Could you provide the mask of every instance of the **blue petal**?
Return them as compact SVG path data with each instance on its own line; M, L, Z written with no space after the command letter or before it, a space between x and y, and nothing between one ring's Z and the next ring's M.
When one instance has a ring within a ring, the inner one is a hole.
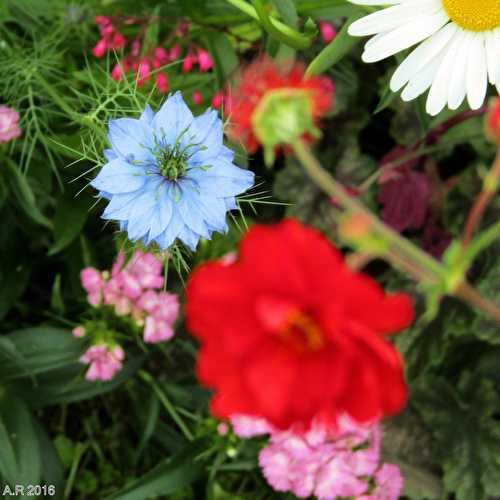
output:
M167 192L167 187L165 183L159 187L157 195L158 197L154 212L151 218L150 229L148 237L148 242L156 239L167 227L172 217L173 211L173 203Z
M146 175L143 168L129 164L120 159L115 159L104 165L96 177L90 184L95 188L102 191L113 194L124 193L135 191L141 188L146 182Z
M154 117L154 113L151 107L147 104L146 104L145 108L139 119L142 122L150 126L152 123Z
M163 250L167 249L175 240L178 237L179 233L184 225L182 219L178 213L176 207L174 206L171 218L169 223L167 227L155 240L158 244Z
M197 183L200 192L207 194L211 194L221 198L231 196L235 196L244 192L253 186L254 182L254 176L253 172L239 168L228 161L224 159L219 158L208 170L194 169L189 170L187 177Z
M238 206L234 197L226 197L228 198L224 198L223 200L226 206L226 209L227 211L237 209L238 207Z
M195 203L191 203L192 192L184 192L180 201L177 207L178 212L187 227L205 238L209 238L209 234L205 224L203 214Z
M201 195L197 194L193 194L190 198L191 203L197 207L206 224L212 229L223 233L227 228L226 219L226 206L224 199Z
M152 124L156 137L163 145L175 143L180 134L186 130L190 126L193 121L193 114L182 99L182 95L179 91L174 94L169 96L155 116Z
M192 161L200 165L209 164L209 159L217 157L221 152L223 145L223 126L222 122L218 117L217 111L209 109L202 115L195 118L191 127L195 138L194 142L199 143L204 149L197 147L198 151L192 156Z
M200 236L186 226L184 226L177 237L193 251L195 251L199 240ZM210 239L210 235L208 235L206 239Z
M149 164L155 161L151 151L154 146L154 141L153 132L150 126L143 120L138 120L127 118L118 119L110 121L108 137L115 153L127 161L133 163L138 163Z
M104 219L122 221L126 221L130 216L131 210L136 199L144 193L142 189L131 193L115 194L101 216Z
M148 234L151 228L152 219L156 206L158 202L155 196L155 190L148 190L135 200L134 201L128 222L128 235L130 240L134 241L142 238Z
M114 159L118 158L118 155L111 149L105 149L103 153L105 158L109 161L111 161Z

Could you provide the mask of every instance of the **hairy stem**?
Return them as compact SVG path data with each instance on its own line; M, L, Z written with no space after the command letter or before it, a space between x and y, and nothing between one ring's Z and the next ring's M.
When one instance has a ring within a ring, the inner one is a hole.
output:
M370 221L371 229L383 238L389 245L389 251L383 256L397 267L407 272L418 282L438 282L442 280L447 270L442 264L391 229L378 219L361 203L347 194L342 185L338 182L325 170L303 142L299 141L292 146L297 157L310 177L324 192L335 198L336 202L345 209L354 213L362 214ZM500 308L494 303L483 297L466 282L464 281L454 289L453 294L494 318L500 324Z
M461 239L462 247L464 251L469 244L473 236L475 230L479 225L486 209L496 192L500 181L500 148L497 153L496 158L490 171L484 182L482 191L476 199L468 215L464 230Z

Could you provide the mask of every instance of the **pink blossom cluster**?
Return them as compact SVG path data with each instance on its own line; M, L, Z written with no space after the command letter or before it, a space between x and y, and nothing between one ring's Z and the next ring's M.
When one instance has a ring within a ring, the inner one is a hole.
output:
M186 22L180 22L165 42L160 45L150 49L144 50L142 37L146 31L144 28L140 30L141 35L131 41L127 41L120 32L116 30L111 19L105 16L96 16L96 22L100 28L101 38L93 50L95 57L102 57L109 49L115 49L129 45L130 50L122 59L115 64L111 72L111 77L117 81L123 80L126 73L131 72L136 76L137 86L143 86L146 82L151 81L154 73L155 83L158 92L166 94L169 90L169 82L167 73L159 69L170 63L182 60L182 73L189 73L196 67L202 72L206 72L213 68L213 61L209 53L203 48L193 44L184 47L181 43L190 27ZM157 22L159 19L151 18L146 19L128 18L124 21L128 24L142 24L143 28L152 22ZM195 90L193 94L193 103L198 104L203 103L200 90ZM168 49L162 45L171 45Z
M4 143L9 141L20 136L21 135L21 131L18 125L19 119L19 113L15 110L9 107L5 106L0 106L0 143Z
M300 498L314 496L322 500L331 500L341 497L352 497L364 500L397 500L403 485L403 480L398 467L393 464L380 464L380 444L382 436L382 429L378 424L360 425L345 415L340 419L334 429L318 421L314 422L309 431L305 432L293 428L285 431L275 429L263 419L242 415L236 415L231 418L234 433L240 437L247 438L259 435L270 434L270 441L259 453L259 464L267 481L276 491L293 493Z
M99 28L101 37L92 51L95 57L102 58L108 50L117 50L125 46L126 40L124 36L120 32L116 30L111 19L105 16L96 16L95 20Z
M90 347L80 359L80 362L89 365L85 378L90 381L97 381L95 380L107 381L111 380L122 367L122 361L124 360L125 354L122 348L117 345L97 344Z
M179 312L179 303L176 295L163 291L157 291L164 286L164 279L162 275L162 262L152 254L136 251L128 263L124 267L125 257L123 253L119 254L110 274L106 272L101 272L91 267L86 268L81 271L81 280L83 288L87 291L87 298L89 303L95 306L103 304L113 306L117 315L130 315L139 325L144 326L143 334L144 342L153 343L169 340L174 335L173 326Z

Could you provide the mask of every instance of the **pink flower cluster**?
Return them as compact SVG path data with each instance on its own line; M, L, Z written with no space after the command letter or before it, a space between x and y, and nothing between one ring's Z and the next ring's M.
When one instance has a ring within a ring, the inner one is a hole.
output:
M5 106L0 106L0 143L4 143L9 141L20 136L21 135L21 131L18 125L19 119L19 113L15 110L9 107Z
M340 497L352 497L364 500L397 500L403 485L403 480L398 467L391 464L380 464L380 446L382 431L378 424L360 425L345 415L340 419L335 429L330 428L318 422L314 422L310 430L305 433L293 428L287 431L275 430L266 420L243 415L236 415L231 418L234 433L240 437L246 438L270 433L270 441L259 453L259 464L268 482L276 491L293 493L300 498L305 498L313 495L322 500L333 500Z
M129 43L122 34L116 30L111 19L105 16L96 16L96 22L100 28L101 38L93 50L95 57L102 57L108 50L123 47L129 44L130 50L112 69L111 76L115 81L121 81L126 73L133 72L136 76L136 80L139 87L151 80L154 72L156 89L161 93L167 93L169 89L168 74L160 69L170 63L182 60L182 72L189 73L197 66L200 72L208 72L213 66L213 61L209 53L204 49L198 46L190 45L185 49L181 43L190 27L186 22L180 22L173 31L166 41L159 46L144 51L142 38L148 25L153 22L158 22L157 18L148 18L144 19L132 18L125 19L125 24L141 24L140 35ZM193 94L193 100L195 104L201 104L202 98L198 89ZM171 45L169 49L162 45ZM178 41L172 44L171 41Z
M95 21L99 27L101 38L93 49L92 51L95 57L102 58L108 50L117 50L126 45L126 39L120 32L116 30L110 18L105 16L96 16Z
M97 344L90 347L80 359L80 362L86 364L90 365L85 377L88 381L97 381L95 380L107 381L111 380L117 372L121 370L122 366L122 362L125 356L123 349L119 345L112 346L105 344Z
M168 340L174 335L173 326L179 312L179 303L176 295L163 291L158 291L164 284L164 279L162 275L162 263L153 254L136 251L129 262L124 267L125 255L120 252L110 274L106 272L101 272L91 267L81 270L81 280L83 288L87 291L87 298L89 303L95 306L103 304L113 306L117 315L130 315L140 325L144 325L143 337L145 342L154 343Z

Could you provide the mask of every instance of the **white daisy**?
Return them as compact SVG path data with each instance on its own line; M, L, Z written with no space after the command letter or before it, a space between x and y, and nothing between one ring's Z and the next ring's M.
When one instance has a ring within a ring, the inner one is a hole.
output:
M471 109L481 108L487 93L488 81L500 91L500 0L348 0L352 3L362 5L386 5L390 6L361 18L349 27L349 34L356 36L373 36L365 46L362 58L366 63L379 61L418 44L397 69L390 82L391 91L397 92L402 89L402 100L409 101L418 97L430 88L426 108L429 114L436 115L447 105L452 110L457 109L466 97Z

